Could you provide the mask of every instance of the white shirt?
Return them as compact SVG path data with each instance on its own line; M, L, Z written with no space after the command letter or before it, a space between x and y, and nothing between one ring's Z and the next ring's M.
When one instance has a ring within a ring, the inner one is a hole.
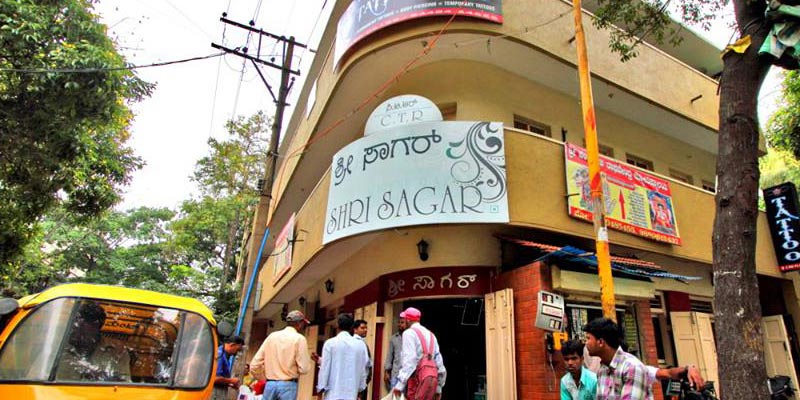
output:
M327 400L354 400L360 391L366 389L367 367L368 357L366 347L363 342L356 339L347 332L342 331L336 336L328 340L324 343L321 360L322 365L319 373L317 391L325 390L323 398Z
M446 378L446 371L440 351L439 344L432 332L415 321L410 327L403 332L402 337L402 366L398 374L398 382L394 388L404 392L408 380L415 371L423 355L422 345L417 335L413 330L419 330L426 341L426 346L429 342L432 335L434 338L434 346L433 355L438 371L438 383L436 392L441 394Z

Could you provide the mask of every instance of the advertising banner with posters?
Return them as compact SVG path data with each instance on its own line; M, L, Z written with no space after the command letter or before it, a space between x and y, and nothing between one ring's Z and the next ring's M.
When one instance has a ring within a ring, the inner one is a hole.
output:
M353 0L338 22L334 54L334 66L338 64L345 52L354 44L369 35L381 29L404 21L427 17L456 15L487 20L497 23L503 23L501 0L357 0Z
M603 188L606 211L606 223L609 228L644 237L649 239L676 245L682 244L672 203L670 182L627 165L618 161L601 156L600 162L601 172L605 177ZM565 148L566 174L569 216L589 221L593 219L586 149L566 142Z

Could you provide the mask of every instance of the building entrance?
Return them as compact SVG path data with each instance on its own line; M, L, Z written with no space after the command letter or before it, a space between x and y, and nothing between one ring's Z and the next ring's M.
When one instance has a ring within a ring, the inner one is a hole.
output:
M447 378L442 397L446 399L456 399L481 400L486 398L486 354L484 308L484 298L458 298L452 299L418 300L403 302L403 308L410 307L418 308L422 313L422 324L436 335L447 372Z

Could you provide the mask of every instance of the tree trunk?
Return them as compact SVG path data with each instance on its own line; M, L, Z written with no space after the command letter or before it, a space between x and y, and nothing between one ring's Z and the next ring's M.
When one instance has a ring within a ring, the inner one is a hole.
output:
M753 42L744 54L728 53L724 58L724 71L721 81L719 115L719 153L717 163L718 187L713 239L713 257L715 300L715 325L721 398L727 399L768 399L761 322L761 312L755 262L757 206L757 194L759 178L758 161L759 129L757 115L758 92L769 68L769 62L759 58L757 52L768 31L768 26L764 23L764 2L735 0L734 7L741 36L750 35Z

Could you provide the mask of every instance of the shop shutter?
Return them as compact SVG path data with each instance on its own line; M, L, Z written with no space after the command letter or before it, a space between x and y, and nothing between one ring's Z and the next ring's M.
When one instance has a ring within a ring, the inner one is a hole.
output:
M312 399L313 395L315 375L319 369L313 366L310 372L301 376L298 380L298 399ZM313 325L307 327L305 335L307 341L309 354L317 351L319 325Z
M515 352L513 289L505 289L500 291L487 294L485 298L486 320L485 319L486 335L487 383L487 400L517 400L517 392Z
M719 392L717 360L717 356L711 320L711 315L697 312L671 312L670 315L677 360L679 365L695 364L705 379L714 382L718 394Z
M762 317L762 328L764 336L765 359L768 376L782 375L789 376L792 380L792 385L797 386L798 382L791 353L786 329L783 319L781 315Z

